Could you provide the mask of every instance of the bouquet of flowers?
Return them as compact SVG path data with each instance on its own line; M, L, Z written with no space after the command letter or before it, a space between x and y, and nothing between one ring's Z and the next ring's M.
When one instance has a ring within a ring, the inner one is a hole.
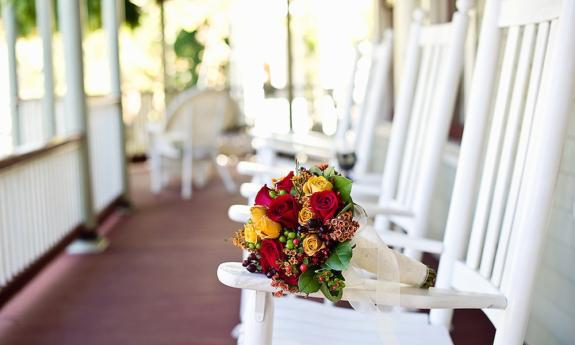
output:
M306 169L302 166L281 179L274 179L271 188L265 185L257 193L254 206L250 208L251 218L232 238L233 244L251 252L242 263L249 272L265 274L271 281L271 285L278 289L273 295L280 296L286 293L313 293L319 291L330 301L339 301L346 285L343 272L349 268L356 241L351 241L360 227L357 215L363 211L351 198L352 181L338 173L333 167L323 164ZM415 264L416 271L423 272L418 265L424 266L424 277L416 279L428 281L428 268L419 262L413 262L397 253L398 262L409 265ZM368 270L373 266L373 260L369 256L359 255L357 261ZM386 250L392 251L384 245Z

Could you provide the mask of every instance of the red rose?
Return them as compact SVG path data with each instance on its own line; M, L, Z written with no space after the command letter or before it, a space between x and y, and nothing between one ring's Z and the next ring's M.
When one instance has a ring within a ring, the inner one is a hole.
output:
M265 184L258 192L255 198L255 204L260 206L269 207L269 206L273 200L273 199L269 194L270 190Z
M270 239L261 241L261 247L259 251L261 255L260 262L262 269L263 273L266 273L272 268L277 271L279 271L279 266L277 262L282 259L282 246L280 242Z
M280 274L280 278L287 284L291 286L298 286L298 283L299 275L297 276L293 275L289 277L288 277L284 274Z
M285 194L285 195L274 198L268 208L267 216L271 219L279 223L288 228L293 229L298 226L298 217L299 207L297 202L293 196L289 194Z
M283 190L289 193L290 193L291 189L292 189L293 185L292 179L294 175L293 171L289 171L291 172L281 180L277 182L276 183L275 185L277 190Z
M338 197L335 192L326 190L326 191L317 192L312 194L310 201L311 207L315 214L323 220L332 218L335 214L339 206L339 201Z

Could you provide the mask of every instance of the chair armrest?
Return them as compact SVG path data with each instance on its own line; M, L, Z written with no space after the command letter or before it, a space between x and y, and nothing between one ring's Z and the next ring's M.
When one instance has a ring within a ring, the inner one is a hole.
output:
M335 147L331 148L325 147L319 147L311 145L307 145L302 143L285 142L274 138L254 138L252 141L252 145L256 150L262 148L269 148L274 151L292 154L305 153L307 156L312 157L317 160L329 160L335 157Z
M236 222L242 223L246 223L249 219L251 215L250 212L250 206L246 205L232 205L228 210L228 217L232 220Z
M258 163L252 162L243 161L238 163L237 168L238 173L244 175L248 175L252 176L257 175L261 175L273 177L281 177L287 174L291 170L295 169L295 167L284 167L270 166Z
M379 236L388 246L395 247L411 249L424 252L435 254L441 254L443 251L443 242L441 241L424 238L413 237L403 233L392 231L387 230L379 231L376 230Z
M393 201L390 201L383 205L379 205L375 203L365 203L361 205L367 213L369 217L380 215L387 216L399 216L413 218L415 213L406 206Z
M484 294L458 291L449 289L422 289L410 287L399 287L399 297L394 288L391 293L380 291L376 294L375 281L366 279L358 286L349 286L344 289L342 299L354 301L365 300L366 296L382 305L418 309L448 308L453 309L478 309L489 308L502 309L506 307L507 303L505 296L498 294ZM234 288L247 289L270 293L276 291L270 284L270 280L262 274L256 274L247 272L240 262L227 262L219 265L217 272L218 279L223 284ZM318 292L308 295L312 297L324 298L322 294Z

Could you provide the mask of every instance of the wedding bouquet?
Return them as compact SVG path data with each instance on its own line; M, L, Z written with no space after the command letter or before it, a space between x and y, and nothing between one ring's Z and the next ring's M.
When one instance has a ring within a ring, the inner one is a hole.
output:
M390 249L373 236L356 236L365 213L351 198L352 181L339 173L331 166L324 164L307 168L301 167L282 178L273 180L271 188L265 185L257 193L254 206L250 208L251 218L232 238L234 244L250 252L242 264L249 272L265 274L271 281L271 285L278 289L273 295L280 296L287 292L308 294L321 291L325 297L331 301L339 301L346 286L345 276L358 245L362 248L377 248L375 252L371 250L363 250L354 258L355 268L375 273L379 270L376 257L383 249L393 263L394 269L409 273L401 275L401 282L417 286L430 286L433 279L433 272L424 265Z

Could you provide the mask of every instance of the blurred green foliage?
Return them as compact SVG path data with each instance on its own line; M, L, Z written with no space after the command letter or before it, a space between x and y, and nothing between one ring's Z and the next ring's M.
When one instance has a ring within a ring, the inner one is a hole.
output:
M32 34L36 31L36 17L35 0L3 0L2 4L8 1L12 2L15 10L16 18L18 29L18 35L22 37ZM82 0L87 12L86 28L91 31L101 28L102 24L101 9L101 0ZM123 0L125 11L125 24L132 29L140 25L141 11L140 7L136 5L129 0ZM58 20L56 0L52 0L54 4L54 9L56 24L56 30Z
M183 60L187 63L186 74L182 76L175 76L179 79L185 79L183 80L176 80L176 84L184 84L182 86L186 88L197 84L199 76L199 66L202 60L202 56L206 46L198 40L198 30L188 31L182 28L178 34L174 43L174 51L177 57Z

